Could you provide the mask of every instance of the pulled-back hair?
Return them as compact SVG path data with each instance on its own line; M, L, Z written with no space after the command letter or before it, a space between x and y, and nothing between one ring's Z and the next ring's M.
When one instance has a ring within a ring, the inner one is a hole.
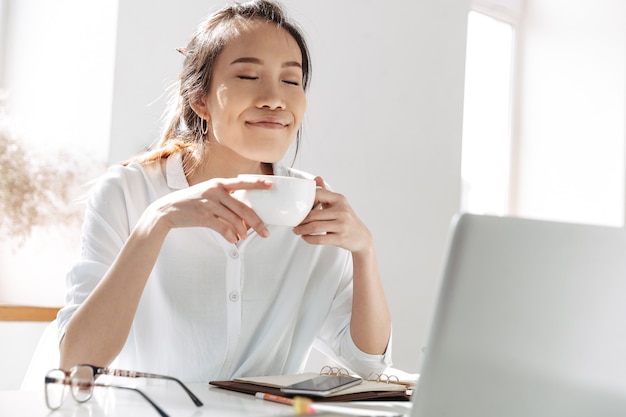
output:
M243 3L235 3L219 10L202 21L186 47L178 50L185 56L182 69L177 83L178 91L175 91L165 116L166 125L160 141L155 149L148 151L133 160L142 163L165 158L184 149L189 151L196 158L186 158L184 172L189 173L197 164L199 157L207 143L208 139L202 132L202 120L191 107L191 103L197 102L208 93L216 60L229 40L238 34L240 29L253 20L260 20L273 23L287 31L296 41L301 51L303 76L302 83L304 90L308 86L311 72L310 55L304 36L296 24L289 20L281 6L273 1L265 0L254 0ZM300 138L300 131L298 131L296 147Z

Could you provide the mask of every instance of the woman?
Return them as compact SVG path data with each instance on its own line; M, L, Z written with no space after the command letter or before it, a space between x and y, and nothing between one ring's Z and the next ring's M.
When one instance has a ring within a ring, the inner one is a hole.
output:
M157 148L124 165L111 167L94 188L87 205L82 241L82 257L68 273L67 304L58 315L62 369L81 363L105 366L117 358L118 367L172 375L189 382L232 378L238 376L301 373L314 343L335 355L343 364L364 377L390 366L391 323L377 265L372 236L343 196L327 190L322 179L317 177L316 204L323 209L313 211L295 228L265 226L255 212L230 194L239 189L270 189L272 182L237 180L237 174L252 173L314 177L283 166L279 162L297 137L306 105L305 89L310 75L309 53L302 34L275 3L262 0L225 7L202 22L187 47L180 51L185 55L179 90L163 139Z

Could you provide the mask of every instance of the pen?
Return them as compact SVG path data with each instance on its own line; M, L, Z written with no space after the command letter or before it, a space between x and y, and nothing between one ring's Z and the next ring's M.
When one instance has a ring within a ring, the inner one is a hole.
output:
M293 399L285 397L275 395L261 392L257 392L254 397L261 399L280 403L289 405L293 405L294 401Z
M261 392L257 392L254 397L261 399L293 406L296 415L302 415L315 414L315 410L311 406L311 400L306 398L300 397L296 397L293 399L276 395Z

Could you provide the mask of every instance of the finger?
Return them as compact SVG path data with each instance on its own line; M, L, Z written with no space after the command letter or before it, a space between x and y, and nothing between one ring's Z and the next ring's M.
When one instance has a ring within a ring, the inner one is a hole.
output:
M218 198L209 198L199 199L197 207L182 218L186 220L190 220L194 217L197 219L194 223L193 219L187 226L203 226L211 228L221 234L230 241L232 236L246 234L246 228L240 216L235 213L226 206L223 201L227 198L232 198L228 193L224 193ZM227 224L232 233L227 233L227 229L223 227Z
M334 223L335 224L342 223L342 212L337 208L328 204L322 204L325 206L310 211L303 221L293 229L293 232L300 235L312 234L328 232Z
M238 232L243 240L247 235L246 225L250 226L253 230L255 230L260 236L265 237L269 236L269 231L264 223L252 208L248 206L231 195L227 195L222 201L225 207L237 216L243 226L237 227ZM243 233L241 233L241 228L243 228Z
M322 209L326 209L335 205L340 204L340 201L343 196L328 190L322 187L317 187L315 199L313 207L318 210Z
M319 194L320 190L326 190L326 186L324 181L321 176L316 176L314 179L316 186L316 196L314 202L312 206L313 209L317 208L321 208L320 206L322 203Z
M315 228L322 228L326 227L326 224L336 220L336 216L331 213L323 213L323 211L329 211L327 210L312 210L307 216L300 224L293 228L293 231L297 234L305 234L309 233L316 232Z
M325 234L303 235L302 234L301 238L308 243L314 245L332 245L339 246L334 243L333 235L328 234L324 233Z
M214 212L215 218L226 224L231 231L232 229L232 235L237 236L242 240L247 237L247 227L243 216L229 208L225 203L221 203L221 209L219 209ZM244 205L246 208L248 207Z
M247 226L252 227L260 236L265 237L269 236L269 232L262 220L258 216L251 208L236 198L233 194L236 190L253 189L268 189L273 186L273 182L268 180L262 179L246 180L248 179L229 179L220 181L218 185L223 192L219 194L218 202L227 211L216 211L217 216L223 219L232 225L236 233L244 240L247 236Z
M337 233L339 225L337 223L336 219L330 219L328 220L316 220L310 221L306 223L302 223L294 228L293 229L293 233L304 236L307 235L318 235L330 233Z
M334 220L340 217L345 208L345 199L343 196L324 189L318 188L316 195L315 207L310 211L301 223L301 225L316 221L329 221Z
M227 192L231 193L238 190L265 189L271 189L274 185L273 181L265 179L246 179L232 178L234 179L223 180L222 185Z
M326 230L328 231L322 232L302 234L301 237L303 240L310 244L319 245L331 245L339 247L346 249L348 248L347 242L348 236L340 230L335 231L331 230Z
M210 227L225 238L229 243L236 244L240 240L242 240L242 235L233 228L232 224L220 218L215 218L214 224Z

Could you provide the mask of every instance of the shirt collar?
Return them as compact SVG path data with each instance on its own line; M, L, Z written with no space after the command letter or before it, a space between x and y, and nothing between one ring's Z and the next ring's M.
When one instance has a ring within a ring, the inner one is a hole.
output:
M182 152L178 152L169 156L166 161L166 172L167 184L170 188L175 189L181 189L188 188L189 184L186 178L183 167L182 160Z

